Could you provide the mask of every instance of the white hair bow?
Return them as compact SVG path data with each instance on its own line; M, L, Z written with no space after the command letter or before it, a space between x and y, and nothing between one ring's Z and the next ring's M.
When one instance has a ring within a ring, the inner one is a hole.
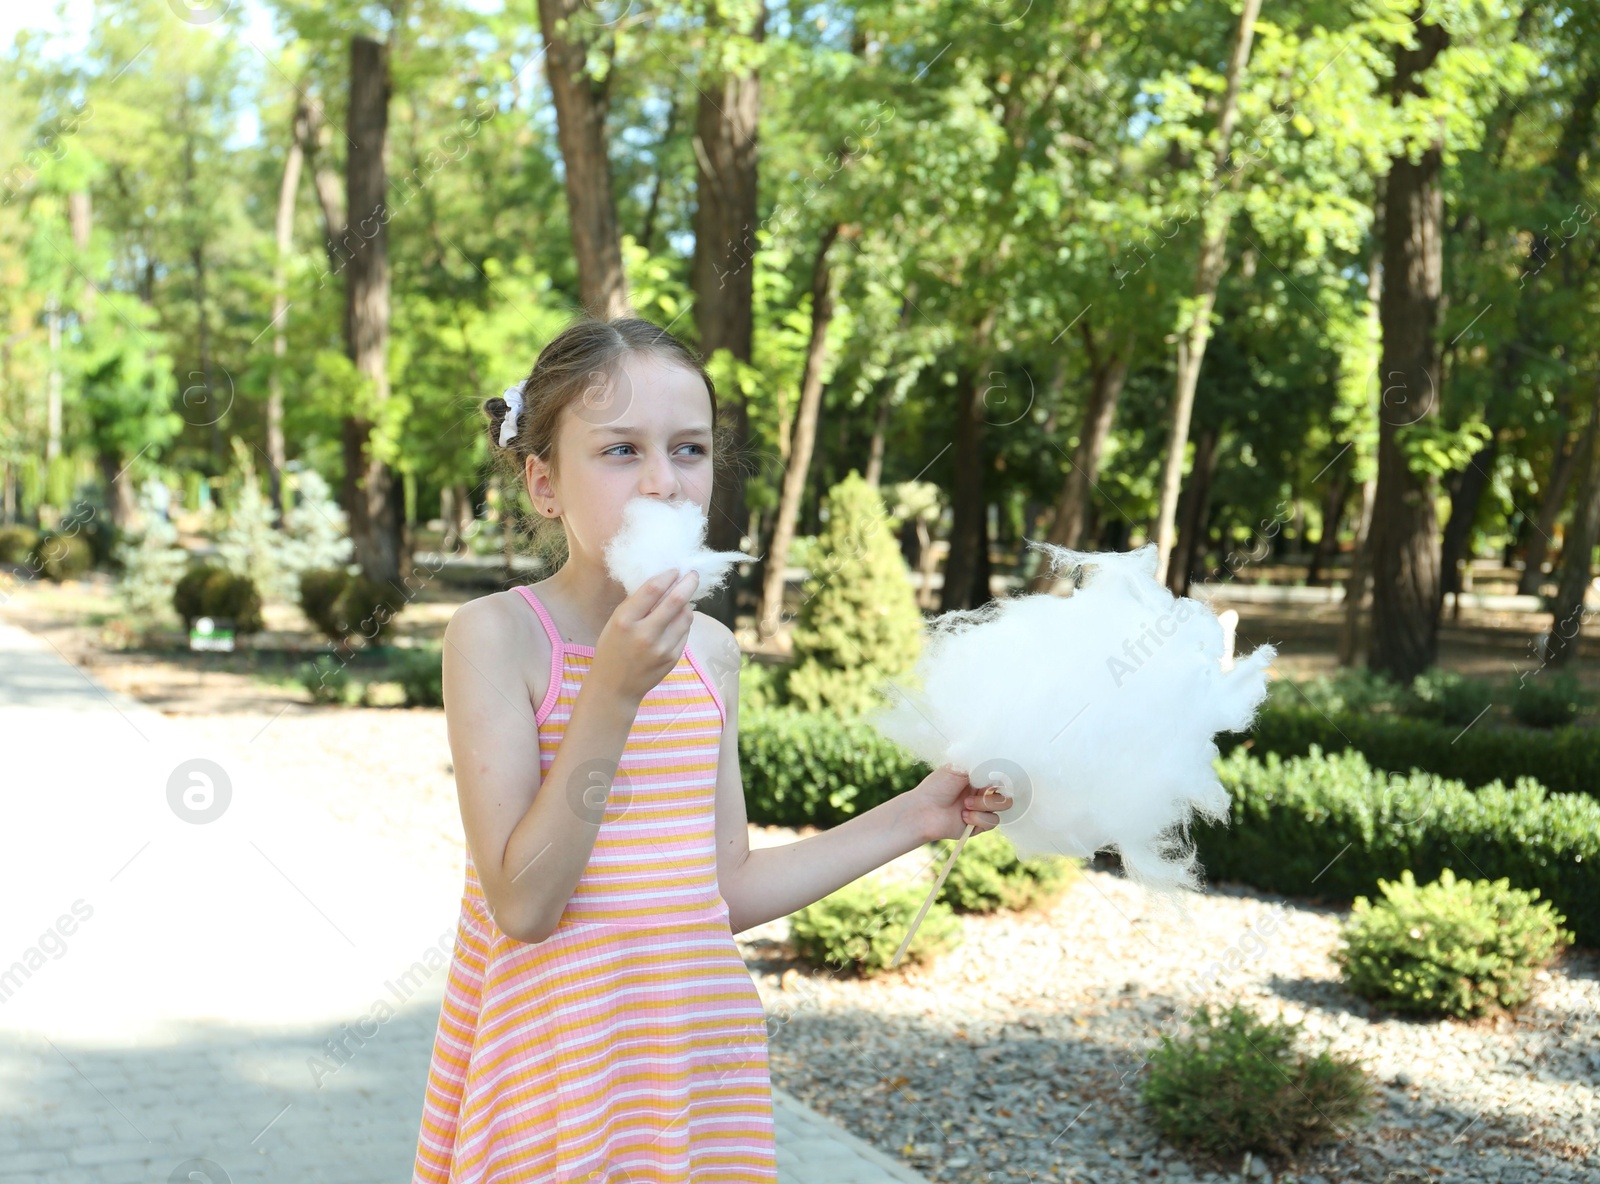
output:
M518 383L506 389L502 397L509 406L500 430L499 445L506 448L515 436L523 400L523 383Z

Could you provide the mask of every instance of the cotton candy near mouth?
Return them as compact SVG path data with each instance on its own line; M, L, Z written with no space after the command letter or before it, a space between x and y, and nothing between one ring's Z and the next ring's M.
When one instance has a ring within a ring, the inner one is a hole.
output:
M707 523L698 505L690 501L668 502L656 498L636 497L625 506L621 525L605 547L604 555L609 573L622 584L629 595L651 578L672 569L682 574L692 569L699 573L699 583L690 598L692 603L711 593L721 585L734 563L754 558L742 552L713 552L702 546Z
M881 732L935 767L947 763L979 784L998 784L1012 795L1016 805L1000 815L1000 827L1023 856L1054 854L1085 856L1108 846L1118 849L1129 876L1155 889L1197 886L1194 854L1183 841L1184 829L1194 816L1225 821L1230 804L1213 768L1216 731L1245 729L1266 692L1265 670L1277 651L1266 645L1224 672L1222 627L1208 606L1189 598L1177 599L1154 579L1154 547L1127 554L1081 553L1034 543L1048 552L1055 565L1082 569L1086 579L1070 596L1023 595L937 619L912 675L921 690L897 691L894 705L871 718Z

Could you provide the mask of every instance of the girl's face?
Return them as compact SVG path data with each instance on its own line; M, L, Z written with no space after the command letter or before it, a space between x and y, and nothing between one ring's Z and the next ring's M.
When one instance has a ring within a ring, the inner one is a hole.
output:
M711 399L699 374L653 353L632 352L624 356L610 382L602 386L598 376L595 391L569 404L562 416L555 447L559 458L559 474L553 477L539 458L527 457L525 475L532 504L562 517L568 538L570 554L603 565L603 548L620 526L624 508L633 497L655 497L669 502L692 501L708 513L713 485Z

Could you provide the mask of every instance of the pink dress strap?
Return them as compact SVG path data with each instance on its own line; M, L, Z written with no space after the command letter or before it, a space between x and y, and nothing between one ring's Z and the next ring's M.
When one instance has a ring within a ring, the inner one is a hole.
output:
M529 587L522 585L515 589L535 611L550 641L552 657L546 694L536 713L536 725L542 725L556 702L561 689L564 652L565 646L547 609Z

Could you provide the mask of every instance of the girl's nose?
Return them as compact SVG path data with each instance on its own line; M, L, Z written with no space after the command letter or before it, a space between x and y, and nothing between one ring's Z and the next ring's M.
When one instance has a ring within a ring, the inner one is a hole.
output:
M679 493L679 482L672 466L670 458L663 454L653 452L649 457L641 475L639 493L644 496L656 496L671 501Z

